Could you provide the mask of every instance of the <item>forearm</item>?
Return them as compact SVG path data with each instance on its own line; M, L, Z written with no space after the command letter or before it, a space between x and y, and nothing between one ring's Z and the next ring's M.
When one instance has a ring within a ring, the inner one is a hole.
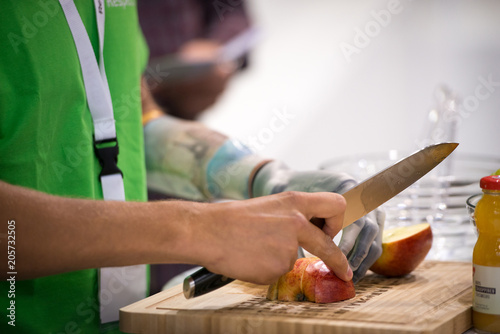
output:
M143 82L143 109L145 124L145 142L146 164L148 172L148 185L150 189L189 199L198 200L217 198L242 199L251 197L251 187L252 179L258 169L269 161L255 154L238 141L231 140L227 136L207 128L199 122L187 121L159 113L160 108L153 101L144 80Z
M148 263L186 263L202 265L216 273L260 284L269 284L290 269L288 265L295 261L297 246L301 245L318 255L343 279L348 280L352 274L346 271L348 262L328 236L308 222L313 217L321 217L336 232L341 225L345 203L341 196L328 193L309 194L301 193L286 193L249 200L211 204L175 201L164 201L145 203L105 201L63 198L0 182L0 206L1 236L7 236L8 221L15 219L16 225L16 270L18 279L29 279L66 272L91 268L132 265ZM1 266L3 280L7 277L7 263L5 257ZM2 252L6 253L6 242L2 239Z
M50 195L5 183L0 181L0 205L2 209L0 215L3 254L7 254L7 222L15 219L15 232L16 270L20 279L27 279L76 270L101 267L130 265L148 263L193 263L193 255L182 247L191 238L189 217L196 209L193 203L172 201L144 203L104 201L65 198ZM2 275L7 274L7 261L2 261Z

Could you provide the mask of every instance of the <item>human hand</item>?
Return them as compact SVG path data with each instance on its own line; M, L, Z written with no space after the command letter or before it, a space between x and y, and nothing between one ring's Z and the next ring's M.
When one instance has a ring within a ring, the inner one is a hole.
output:
M184 79L180 79L170 80L168 76L152 89L153 95L160 105L167 109L169 114L183 119L194 120L205 110L214 104L225 89L229 80L235 72L237 67L235 63L231 62L222 63L218 62L218 56L220 49L220 44L211 40L201 39L196 39L185 44L178 52L178 57L186 62L214 62L215 65L202 74Z
M277 162L266 164L257 174L253 183L253 196L262 196L287 191L321 192L326 191L341 194L358 184L355 180L347 174L328 171L318 171L296 172ZM377 259L381 254L382 233L385 216L383 212L379 209L358 220L344 229L339 246L343 253L348 257L350 266L354 272L353 280L356 282L364 276L369 268Z
M309 251L314 251L337 276L346 281L351 279L352 273L345 256L332 240L333 236L339 231L342 225L345 201L342 196L332 193L315 193L287 192L248 200L209 204L199 203L193 204L199 208L193 210L191 230L193 243L197 250L192 256L200 261L196 263L202 265L212 272L238 279L259 284L270 284L292 268L297 258L297 248L300 246ZM325 228L321 230L308 221L313 217L325 218Z

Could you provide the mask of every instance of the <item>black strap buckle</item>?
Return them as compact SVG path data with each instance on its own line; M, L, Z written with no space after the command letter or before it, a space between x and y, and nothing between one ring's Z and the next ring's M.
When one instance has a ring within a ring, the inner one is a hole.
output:
M102 168L100 175L100 177L108 175L119 174L123 175L122 171L118 168L117 164L119 149L117 138L112 138L99 141L94 141L94 145L95 153L99 161Z

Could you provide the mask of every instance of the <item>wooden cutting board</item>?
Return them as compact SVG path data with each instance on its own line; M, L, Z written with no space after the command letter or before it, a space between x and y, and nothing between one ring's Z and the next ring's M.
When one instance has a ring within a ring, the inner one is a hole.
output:
M255 285L237 281L206 295L189 300L184 299L180 285L120 309L120 330L129 333L219 333L223 334L234 333L341 333L345 334L412 333L462 333L471 327L472 283L471 263L430 261L422 263L413 273L402 278L386 278L369 272L365 278L356 285L356 297L346 301L328 304L318 304L307 302L283 302L266 300L267 286Z

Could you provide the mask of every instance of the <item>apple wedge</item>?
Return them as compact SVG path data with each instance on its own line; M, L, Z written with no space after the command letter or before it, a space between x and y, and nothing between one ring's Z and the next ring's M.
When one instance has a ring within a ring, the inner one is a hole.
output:
M337 277L319 258L315 257L309 258L301 258L296 261L293 269L285 275L281 276L277 282L269 286L267 295L267 299L271 300L290 301L309 301L319 303L329 303L349 299L355 296L355 291L353 281L346 282Z
M382 254L370 268L375 273L391 277L403 276L413 271L424 259L431 248L433 237L431 228L428 222L409 226L392 228L383 231L382 250Z
M304 271L309 263L305 258L301 258L295 261L294 267L291 271L286 274L281 276L277 282L271 285L268 290L267 298L271 300L293 301L303 299L302 288L302 276Z

